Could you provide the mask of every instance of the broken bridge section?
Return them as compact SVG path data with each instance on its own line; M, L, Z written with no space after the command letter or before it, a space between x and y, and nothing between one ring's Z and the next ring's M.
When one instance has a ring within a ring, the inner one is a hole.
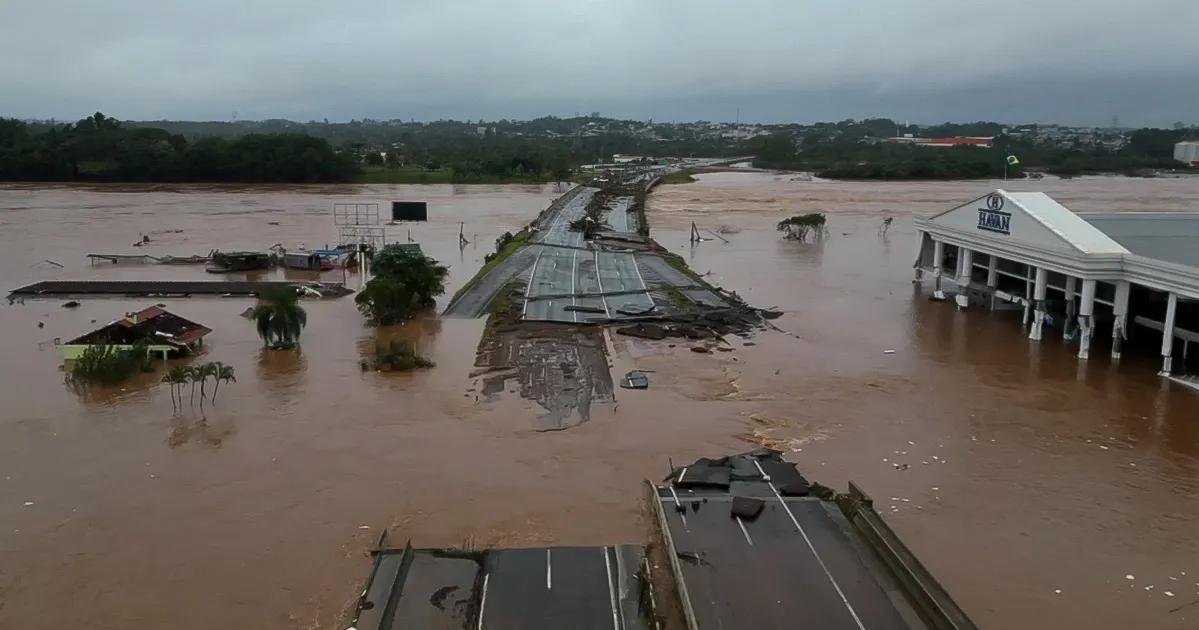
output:
M402 549L378 549L370 577L359 600L352 625L356 630L560 630L566 628L582 630L649 630L646 620L653 617L652 609L643 604L647 577L644 548L633 545L598 547L554 547L491 550L476 552L430 549L413 549L410 545Z
M656 486L656 508L689 629L715 628L789 628L797 630L914 630L930 628L975 629L942 589L932 598L927 591L908 588L904 571L891 566L886 553L871 554L872 542L862 537L834 502L808 495L827 490L809 484L792 464L783 461L777 451L761 449L750 453L717 459L703 459L672 472L663 485Z
M533 421L535 430L549 431L566 429L590 420L592 403L614 402L614 387L608 366L604 331L598 326L574 326L551 322L521 322L522 303L518 299L524 288L516 284L510 290L507 310L494 312L489 321L489 329L482 338L476 357L476 375L482 379L481 393L489 398L503 394L511 385L522 398L535 401L543 410Z

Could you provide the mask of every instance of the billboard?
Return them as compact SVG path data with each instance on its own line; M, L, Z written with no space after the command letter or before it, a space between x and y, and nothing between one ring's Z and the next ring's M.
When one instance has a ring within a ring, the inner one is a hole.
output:
M427 221L427 202L392 201L392 221Z

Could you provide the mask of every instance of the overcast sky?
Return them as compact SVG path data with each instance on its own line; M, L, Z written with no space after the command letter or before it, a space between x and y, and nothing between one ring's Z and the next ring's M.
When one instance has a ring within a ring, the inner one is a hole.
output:
M1178 120L1199 124L1199 0L420 0L0 0L0 116L74 119L98 110L123 119L257 119L520 118L597 111L610 116L662 120L734 120L803 122L881 116L924 123L981 119L1107 125L1117 115L1122 125L1168 125Z

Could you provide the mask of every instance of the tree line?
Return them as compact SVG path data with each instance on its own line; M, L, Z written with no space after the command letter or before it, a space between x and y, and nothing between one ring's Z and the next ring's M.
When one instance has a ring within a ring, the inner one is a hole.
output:
M320 182L349 181L357 170L351 156L335 151L326 140L295 133L250 134L232 138L206 137L190 141L182 135L156 128L128 126L100 112L72 124L30 124L14 119L0 118L0 181L53 181L66 180L152 182Z
M787 128L751 141L756 167L811 171L822 177L841 179L978 179L1004 176L1022 177L1027 170L1066 176L1090 173L1122 173L1132 175L1159 169L1179 169L1187 167L1173 160L1174 143L1197 136L1196 129L1139 129L1128 134L1123 145L1114 149L1102 143L1061 145L1003 132L1003 127L996 123L947 124L918 130L920 137L960 135L994 136L993 148L970 146L935 148L881 142L881 138L914 131L885 118L815 125L800 132ZM1018 157L1019 165L1007 165L1009 154Z

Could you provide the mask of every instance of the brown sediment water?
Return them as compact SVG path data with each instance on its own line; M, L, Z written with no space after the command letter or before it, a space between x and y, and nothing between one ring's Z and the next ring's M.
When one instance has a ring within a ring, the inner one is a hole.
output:
M659 241L685 256L696 270L758 305L775 305L787 312L774 323L789 333L764 334L723 362L731 389L723 400L740 400L749 436L790 453L810 477L837 488L854 479L873 495L879 510L982 628L1190 628L1199 623L1196 606L1170 612L1199 598L1199 500L1199 393L1157 377L1158 357L1129 355L1117 366L1101 353L1083 364L1059 337L1037 343L1026 341L1017 313L959 312L949 303L928 302L928 290L911 285L916 240L910 217L947 209L997 188L1045 191L1075 211L1194 211L1199 178L1147 180L1118 177L1028 182L871 183L796 181L789 175L715 173L691 185L663 187L652 195L649 215ZM819 211L828 213L828 238L805 244L782 241L772 227L785 216ZM738 232L693 248L686 244L691 220L702 227L735 226ZM885 215L897 219L884 238L878 230Z
M786 310L777 327L728 352L697 356L687 346L607 335L613 372L650 369L650 390L615 392L615 402L592 406L590 421L563 431L538 432L530 421L543 410L514 393L487 398L471 374L483 321L425 318L379 332L365 324L350 299L305 302L309 322L298 353L265 352L242 312L248 299L84 299L77 310L48 298L0 308L0 626L333 628L369 569L368 550L384 526L398 545L591 544L646 540L648 525L639 514L640 479L665 475L667 463L767 443L786 451L812 479L838 488L853 478L874 495L879 509L982 627L1192 628L1199 610L1169 611L1199 597L1199 501L1199 394L1157 379L1153 359L1130 357L1117 367L1101 356L1082 366L1060 340L1028 344L1013 318L931 302L910 284L915 242L910 216L941 210L1003 184L993 182L898 184L809 182L763 173L712 173L689 185L661 187L650 196L648 215L657 240L754 304ZM331 203L429 200L431 222L411 229L426 251L451 267L449 295L471 277L498 235L530 221L557 193L541 186L101 187L0 186L0 269L10 288L39 279L212 278L199 267L87 265L85 253L186 254L333 242ZM213 328L204 358L235 366L238 382L222 386L216 405L173 414L167 390L153 374L115 388L79 391L63 384L60 353L52 344L154 302ZM1044 189L1075 210L1188 210L1199 180L1084 179L1006 184L1012 190ZM410 338L438 367L406 374L362 372L357 362L381 336ZM828 211L830 236L821 243L784 243L773 227L783 215ZM686 245L689 222L737 227L720 241ZM897 218L885 239L876 230L883 214ZM458 221L474 244L458 249ZM146 247L130 247L141 232L153 238ZM406 239L408 226L396 226L391 236Z

